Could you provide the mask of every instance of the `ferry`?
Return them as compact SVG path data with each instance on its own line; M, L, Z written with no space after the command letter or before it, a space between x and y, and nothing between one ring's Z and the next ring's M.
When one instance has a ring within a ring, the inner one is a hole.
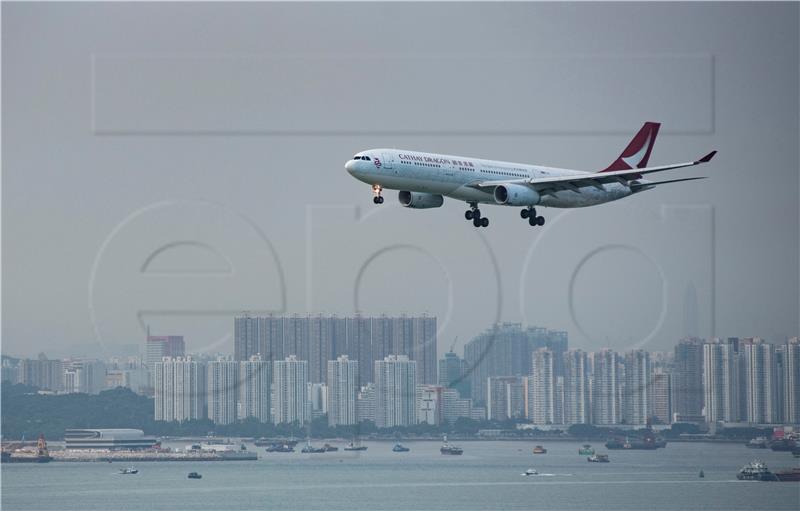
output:
M360 442L350 442L345 448L344 446L344 451L366 451L368 446L364 446L360 445Z
M578 454L581 455L587 456L595 454L595 450L588 444L584 444L583 446L578 449Z
M601 463L609 463L610 461L608 455L602 454L595 454L586 458L588 462Z
M138 469L131 467L126 467L128 468L124 468L120 469L119 474L121 475L138 474Z
M763 462L758 461L754 461L742 467L737 474L737 479L742 480L769 481L776 481L777 479L775 475L767 467Z
M409 452L411 448L408 448L398 443L397 442L392 449L393 452Z
M532 453L535 454L545 454L548 452L547 451L544 447L540 445L537 445L533 448Z

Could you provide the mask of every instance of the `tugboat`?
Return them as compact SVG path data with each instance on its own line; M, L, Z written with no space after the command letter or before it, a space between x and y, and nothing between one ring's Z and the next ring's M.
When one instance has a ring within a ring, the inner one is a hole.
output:
M776 475L771 472L763 462L758 461L754 461L741 468L737 475L737 479L742 480L771 481L776 481L777 479Z
M294 452L294 448L291 444L286 444L274 443L269 446L265 448L265 451L269 453L289 453Z
M128 468L124 468L120 469L119 474L122 475L129 475L138 474L138 469L131 467L126 467Z
M324 448L325 452L335 452L339 450L339 448L330 444L327 443L323 445L323 450Z
M303 453L310 453L314 454L319 453L324 453L326 452L326 448L322 447L323 448L316 448L311 445L310 440L308 440L306 446L303 447L301 451Z
M443 455L463 455L463 449L459 447L449 444L447 440L446 434L443 439L443 444L439 451Z
M609 463L610 461L608 455L602 454L595 454L593 455L588 457L587 460L588 462L601 463Z
M748 448L766 449L768 446L768 441L766 437L761 436L752 439L745 444Z
M187 477L190 479L201 479L202 477L202 475L197 472L190 472Z
M408 448L398 443L396 444L395 444L392 450L394 452L409 452L411 448Z
M578 454L581 455L588 456L593 455L595 454L595 450L588 444L584 444L580 449L579 447Z
M530 468L520 475L527 476L532 476L539 475L537 470Z
M540 445L537 445L533 448L532 453L535 454L545 454L548 452L547 451L544 447Z
M360 441L356 442L357 441L351 441L345 448L344 446L344 451L366 451L368 446L364 446L360 445Z

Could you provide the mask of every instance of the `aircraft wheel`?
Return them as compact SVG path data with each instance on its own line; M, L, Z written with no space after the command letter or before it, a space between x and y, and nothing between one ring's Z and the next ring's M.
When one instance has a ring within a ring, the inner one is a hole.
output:
M480 210L476 208L476 209L473 210L473 218L477 218L479 219L481 218L481 214Z
M381 196L377 197L378 200L377 201L378 204L383 204L384 202L384 198Z
M542 216L538 216L537 219L537 223L539 226L543 226L545 223L545 218Z
M468 210L465 212L465 216L466 220L472 220L473 218L473 214L472 210Z
M473 218L473 223L474 227L480 227L481 225L481 219L479 218Z
M373 201L375 204L379 204L379 197L375 196L377 197L373 197Z
M531 226L535 226L539 223L537 223L537 218L532 216L528 219L530 227Z
M521 218L525 219L528 218L529 214L529 210L527 209L522 209L520 212L520 214Z
M485 217L481 219L481 226L484 227L488 227L489 223L489 219Z

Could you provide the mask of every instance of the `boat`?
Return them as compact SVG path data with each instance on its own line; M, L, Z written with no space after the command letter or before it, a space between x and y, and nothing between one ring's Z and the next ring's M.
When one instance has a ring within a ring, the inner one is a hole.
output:
M578 449L578 454L581 455L586 455L586 456L595 454L595 450L588 444L584 444L583 446Z
M312 446L309 440L306 445L302 448L301 452L304 453L325 453L326 451L325 447L317 448Z
M409 452L411 448L408 448L398 443L396 444L395 444L392 450L394 452Z
M526 470L522 475L527 476L532 476L539 475L537 470L530 468Z
M768 441L766 437L760 436L762 437L757 437L752 439L745 444L748 448L766 449L768 446Z
M754 461L742 467L737 474L737 479L742 480L769 481L773 481L777 480L776 476L771 472L763 462L758 461Z
M265 451L271 453L290 453L295 451L293 446L289 444L274 443L265 448Z
M120 469L119 474L123 475L134 474L138 474L138 469L131 467L128 467Z
M793 469L777 470L773 473L779 482L795 482L800 481L800 468L791 468Z
M37 446L35 451L23 447L12 452L8 453L5 450L2 458L3 462L18 463L46 463L53 460L52 456L50 456L44 436L40 434L37 442ZM24 447L24 436L22 443Z
M368 447L360 445L360 442L351 442L342 450L347 451L366 451Z
M335 452L339 450L339 448L331 445L327 443L323 445L323 450L324 448L325 452Z
M448 440L445 434L443 441L444 442L439 452L443 455L463 455L463 449L459 447L449 444Z
M704 471L701 469L698 476L700 478L704 478Z
M769 447L774 451L792 451L798 446L794 440L787 438L783 438L770 442Z
M658 440L653 437L646 437L643 439L631 439L626 437L625 440L617 438L611 439L605 443L606 449L615 450L623 449L626 450L654 450L660 447L665 447L666 442L662 440Z
M295 447L298 442L296 439L288 439L290 440L282 439L268 439L263 437L254 441L254 445L261 447L269 447L275 445L287 445L293 447Z
M535 454L545 454L548 452L547 451L544 447L540 445L537 445L533 448L532 453Z
M608 455L602 454L595 454L586 458L588 462L601 463L609 463L610 461Z
M202 475L197 472L190 472L187 477L190 479L201 479L202 477Z

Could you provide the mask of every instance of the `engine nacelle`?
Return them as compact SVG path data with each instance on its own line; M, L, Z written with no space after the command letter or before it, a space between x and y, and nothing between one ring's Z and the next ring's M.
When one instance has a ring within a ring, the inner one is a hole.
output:
M494 199L498 204L514 206L533 206L539 204L540 200L540 196L537 191L528 186L516 184L508 184L506 185L499 185L494 188Z
M437 208L442 206L444 200L442 195L405 191L399 191L399 202L405 207L418 209Z

